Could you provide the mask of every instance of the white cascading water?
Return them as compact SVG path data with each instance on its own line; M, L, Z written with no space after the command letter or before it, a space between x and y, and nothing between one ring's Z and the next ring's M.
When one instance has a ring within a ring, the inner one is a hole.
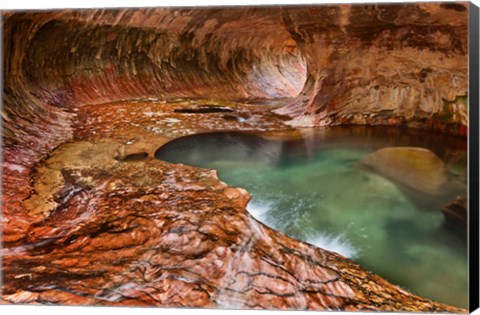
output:
M325 233L317 233L316 235L305 240L304 241L321 248L338 253L349 258L354 258L358 257L359 251L343 234L336 235ZM247 206L247 210L253 217L268 226L274 228L275 224L268 219L268 212L272 209L273 203L268 201L257 201L252 199Z

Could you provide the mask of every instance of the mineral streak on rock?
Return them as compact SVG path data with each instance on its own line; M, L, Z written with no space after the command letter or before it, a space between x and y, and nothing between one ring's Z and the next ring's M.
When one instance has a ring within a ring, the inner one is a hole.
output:
M293 121L319 124L399 124L463 134L467 123L463 101L466 94L466 28L467 12L465 3L450 6L432 3L389 6L244 7L234 8L79 10L40 12L3 12L4 83L2 116L3 120L2 271L3 279L0 303L19 303L89 305L139 305L299 309L388 310L395 311L462 312L466 311L417 297L368 272L346 258L290 238L259 223L245 211L249 193L220 182L214 171L160 161L152 158L156 149L170 140L184 135L221 130L265 133L265 137L296 137L299 132L264 105L255 105L259 98L287 104L282 110L293 117Z

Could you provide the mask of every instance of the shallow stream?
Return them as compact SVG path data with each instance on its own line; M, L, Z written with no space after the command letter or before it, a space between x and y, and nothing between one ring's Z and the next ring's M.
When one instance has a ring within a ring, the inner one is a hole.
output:
M333 128L307 130L299 140L267 140L258 136L224 132L191 136L178 139L164 146L156 152L156 157L163 160L218 170L221 180L233 186L245 188L253 196L247 208L250 213L261 222L292 237L347 256L369 270L413 293L441 302L460 307L468 307L468 266L466 233L446 224L440 208L459 194L466 194L466 139L420 131L378 127L331 127ZM360 166L360 161L369 154L383 147L408 146L429 148L444 161L456 185L440 196L432 196L404 186Z

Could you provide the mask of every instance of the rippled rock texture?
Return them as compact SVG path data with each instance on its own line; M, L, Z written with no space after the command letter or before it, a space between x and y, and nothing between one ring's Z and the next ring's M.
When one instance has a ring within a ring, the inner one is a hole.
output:
M417 297L368 272L342 256L296 241L257 222L244 210L249 198L248 192L225 185L209 170L162 162L152 157L160 145L180 136L218 130L260 132L266 137L294 137L299 131L290 125L367 124L403 125L466 134L467 4L427 4L399 5L233 8L87 10L39 12L3 12L4 83L2 116L3 120L2 270L3 276L1 303L56 303L76 305L145 305L251 308L434 311L455 312L464 311ZM279 111L290 116L277 116L266 104L284 105Z
M404 125L411 127L430 128L465 135L468 117L465 99L467 95L467 7L463 4L446 4L425 3L416 5L344 6L320 7L307 12L307 9L299 8L284 11L283 19L304 56L308 71L307 82L298 97L280 112L294 114L293 125L372 124Z

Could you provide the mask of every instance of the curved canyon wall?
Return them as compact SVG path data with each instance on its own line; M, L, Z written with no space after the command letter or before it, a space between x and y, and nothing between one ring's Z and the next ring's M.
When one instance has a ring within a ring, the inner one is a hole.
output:
M381 124L426 128L465 136L467 124L465 99L467 94L467 4L430 4L353 6L197 8L95 10L3 13L3 187L2 204L3 270L6 275L1 303L47 303L186 306L221 306L226 295L239 307L256 307L369 310L462 311L412 295L372 274L343 257L291 239L254 221L245 210L249 195L220 183L216 176L202 170L149 160L138 164L124 164L114 158L118 151L125 150L128 135L111 131L139 118L121 106L111 107L102 103L136 100L130 107L152 106L148 99L174 101L178 98L258 101L275 99L285 105L277 111L290 115L290 125ZM190 121L187 132L234 128L241 129L236 122ZM28 210L23 202L44 191L55 208L36 213ZM254 128L287 128L277 116L274 124L261 106L248 109L259 118ZM234 267L250 265L250 273L238 269L226 278L222 261ZM163 211L179 206L168 198L180 195L185 209ZM167 138L151 132L146 139L160 143ZM200 276L206 270L218 270L210 277ZM172 109L159 104L161 111L172 115ZM113 138L100 140L103 131Z
M59 11L39 12L4 12L3 17L4 83L2 108L5 170L3 176L5 185L4 196L13 202L4 211L22 213L19 200L25 199L31 192L29 177L32 166L58 145L72 137L71 124L78 106L123 100L156 98L167 99L178 97L251 100L295 97L302 88L305 78L305 61L285 28L280 25L281 18L279 9L240 8L232 10L198 8L200 9L144 9ZM30 220L26 218L10 225L25 225ZM9 225L4 227L4 235L9 236ZM17 177L18 171L26 176ZM11 190L7 187L19 187Z
M342 6L229 8L106 10L61 11L51 13L7 13L4 19L5 75L6 111L11 110L9 95L23 89L28 93L15 100L33 98L32 102L62 107L144 97L199 97L221 99L248 99L295 98L280 112L292 115L294 125L366 124L407 125L411 127L431 128L465 136L467 122L467 4L446 4L424 3L413 5L364 5Z
M414 5L367 5L323 7L307 11L301 8L283 10L283 20L307 60L308 80L297 99L280 112L295 114L294 125L366 124L398 125L439 130L455 134L466 135L467 118L467 105L465 101L467 94L467 11L467 4L449 4L422 3Z

